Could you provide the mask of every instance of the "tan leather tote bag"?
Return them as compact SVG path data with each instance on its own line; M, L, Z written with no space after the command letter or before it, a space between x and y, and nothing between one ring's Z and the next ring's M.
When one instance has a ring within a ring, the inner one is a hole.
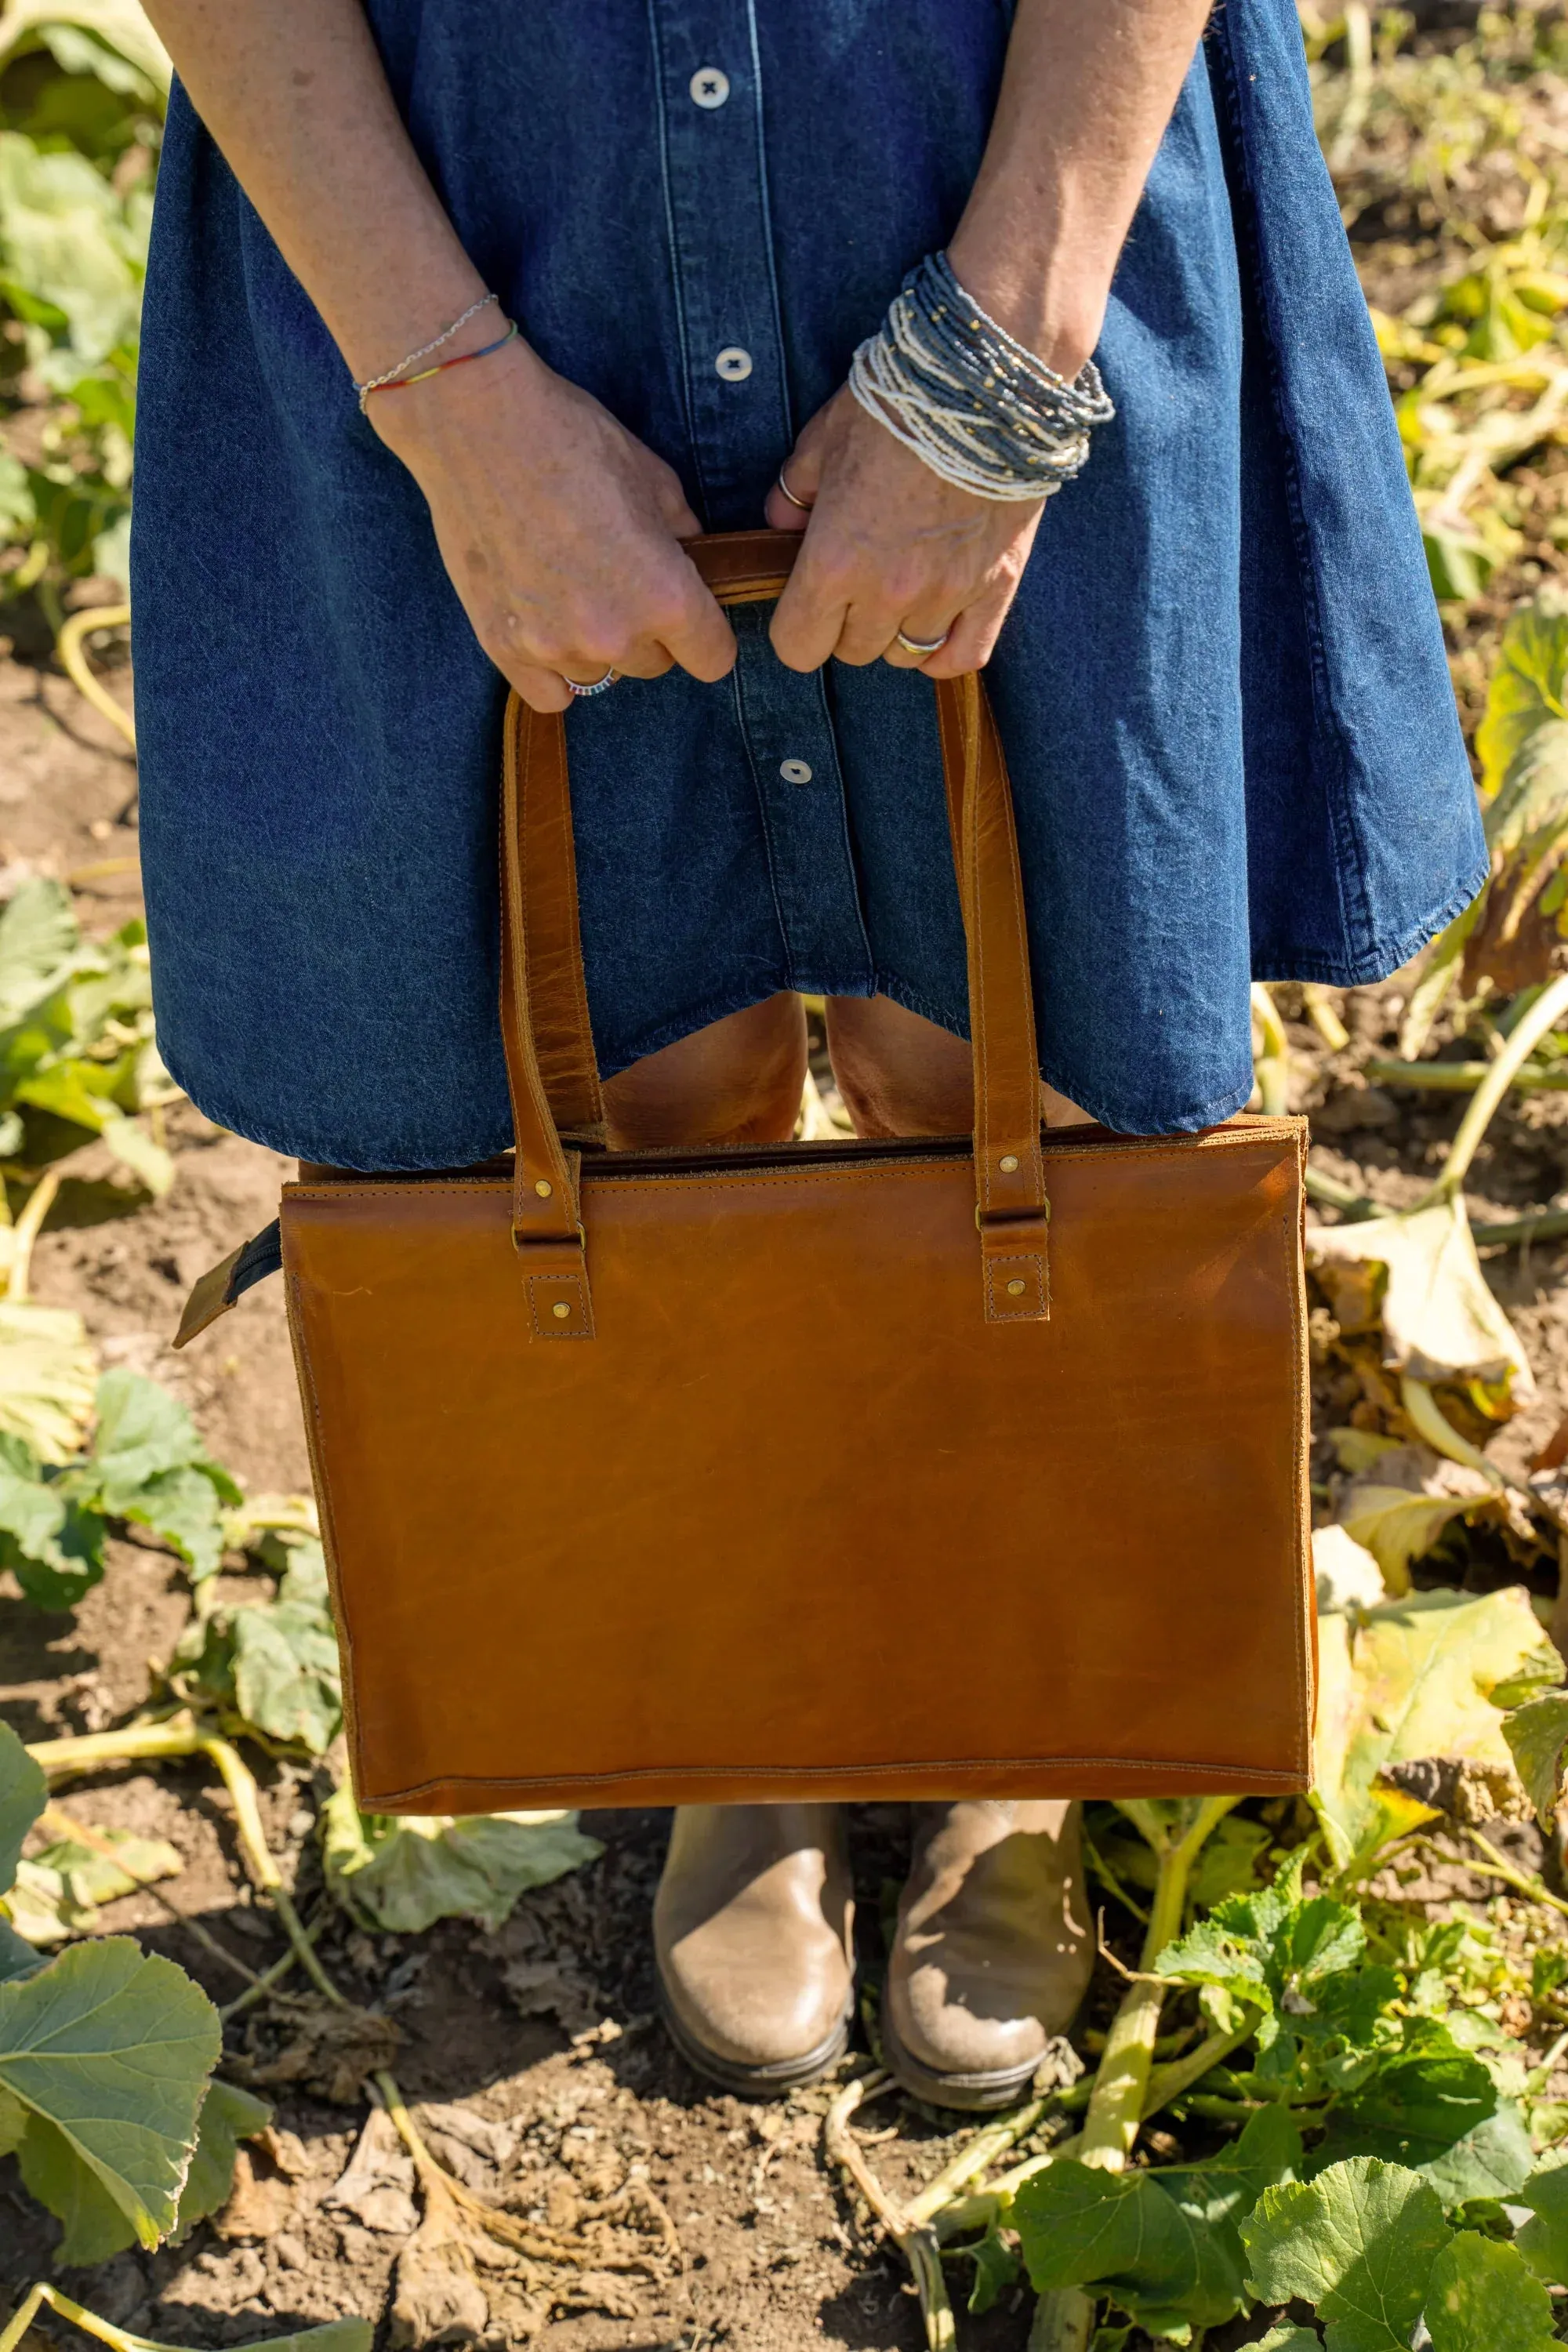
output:
M1300 1790L1309 1780L1314 1628L1307 1514L1301 1120L1242 1118L1206 1133L1134 1140L1091 1127L1042 1132L1028 957L1008 777L977 678L935 689L967 933L976 1123L974 1137L626 1154L606 1152L579 943L564 726L512 700L506 723L501 1011L518 1141L515 1166L386 1179L323 1172L285 1189L280 1219L287 1292L340 1628L354 1784L368 1809L460 1813L542 1805ZM795 541L758 532L700 541L691 552L723 603L776 597Z

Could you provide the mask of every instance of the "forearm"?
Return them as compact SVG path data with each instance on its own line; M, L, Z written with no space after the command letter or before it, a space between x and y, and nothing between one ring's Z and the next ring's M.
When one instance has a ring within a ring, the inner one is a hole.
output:
M1075 374L1098 340L1118 257L1213 3L1207 0L1019 0L1002 87L982 170L948 253L960 281L1014 334L1064 373Z
M395 106L359 0L146 0L146 7L200 115L359 379L384 371L487 290L447 220Z

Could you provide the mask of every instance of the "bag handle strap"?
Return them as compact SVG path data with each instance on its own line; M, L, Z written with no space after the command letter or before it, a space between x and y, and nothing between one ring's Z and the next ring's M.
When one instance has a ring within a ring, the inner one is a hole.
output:
M593 1330L578 1211L578 1159L561 1136L601 1126L602 1106L583 972L563 716L535 714L514 693L507 710L501 847L501 1018L517 1141L512 1235L527 1264L535 1330L542 1337L587 1338ZM1040 1091L1023 891L1010 788L1001 743L978 676L936 683L936 700L954 855L966 933L974 1077L976 1192L987 1318L999 1321L1040 1320L1049 1312L1045 1235L1048 1211L1040 1136ZM757 530L688 541L687 552L721 604L774 600L781 592L801 544L798 534Z

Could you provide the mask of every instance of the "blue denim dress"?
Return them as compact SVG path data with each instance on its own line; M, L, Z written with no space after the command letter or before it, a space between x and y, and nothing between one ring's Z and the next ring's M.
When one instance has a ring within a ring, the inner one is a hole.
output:
M1248 1097L1251 977L1361 983L1388 973L1468 901L1485 872L1476 806L1384 377L1314 132L1294 0L1226 0L1192 70L1125 248L1098 359L1119 411L1082 478L1052 502L988 677L1016 797L1045 1077L1111 1128L1153 1133L1217 1122ZM496 813L501 689L444 574L418 488L359 415L343 361L183 95L175 91L160 176L145 319L132 558L143 851L160 1040L172 1072L213 1119L302 1158L381 1171L472 1162L511 1141L497 1015ZM537 349L674 465L708 529L751 527L798 426L836 391L908 268L952 231L980 162L1010 30L1008 0L365 0L396 100L470 255ZM885 994L964 1034L965 973L930 685L882 664L797 677L773 660L758 609L738 613L739 667L723 684L627 681L570 714L568 729L591 1015L605 1075L776 990Z

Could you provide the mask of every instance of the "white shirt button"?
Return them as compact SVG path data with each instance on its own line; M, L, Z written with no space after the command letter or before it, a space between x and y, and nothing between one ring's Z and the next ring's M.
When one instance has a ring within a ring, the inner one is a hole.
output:
M801 760L791 758L781 762L779 773L784 781L793 784L803 785L811 782L813 776L813 771L809 764Z
M716 110L723 106L731 94L731 85L728 76L719 68L706 67L698 69L692 76L689 84L689 95L695 103L705 110Z
M717 353L714 363L717 373L726 382L738 383L745 381L752 372L753 362L750 353L741 346L724 347Z

